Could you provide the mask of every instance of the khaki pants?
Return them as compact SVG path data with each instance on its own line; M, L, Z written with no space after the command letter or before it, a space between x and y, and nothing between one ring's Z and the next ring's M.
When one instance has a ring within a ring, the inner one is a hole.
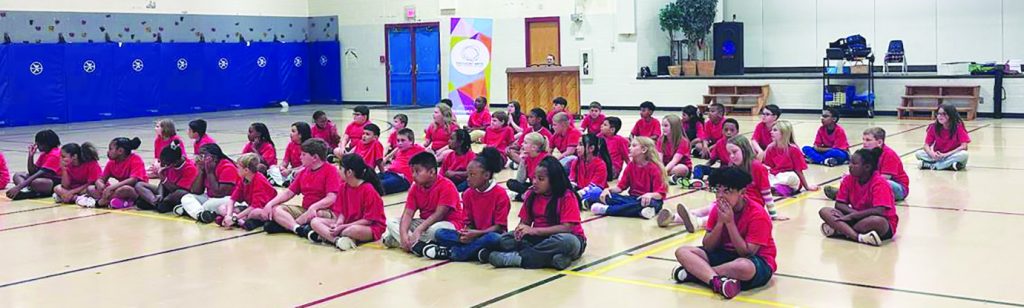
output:
M390 248L394 248L400 246L400 219L389 219L387 222L387 229L383 237L384 245ZM439 221L430 226L421 236L419 240L425 242L430 242L434 240L436 232L442 229L456 230L454 226L451 222L445 221ZM410 227L410 231L411 231L419 227L425 220L417 218L412 220Z

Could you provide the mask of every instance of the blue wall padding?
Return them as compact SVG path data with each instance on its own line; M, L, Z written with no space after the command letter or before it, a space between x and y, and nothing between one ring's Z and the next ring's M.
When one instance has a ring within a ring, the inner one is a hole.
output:
M311 66L310 73L311 93L310 95L313 102L320 103L341 103L341 97L340 88L334 85L341 85L340 49L340 45L334 42L314 42L309 44L309 59L315 61Z
M0 88L4 88L2 100L0 104L0 125L10 126L67 122L68 105L66 97L66 78L64 68L64 56L65 46L53 44L10 44L1 51L5 54L0 56L3 60L0 69Z
M108 107L114 118L138 117L161 114L160 109L163 69L160 64L162 60L160 50L160 44L154 43L126 43L114 49L114 56L117 60L114 65L116 73L111 76L115 98L113 104L101 104Z

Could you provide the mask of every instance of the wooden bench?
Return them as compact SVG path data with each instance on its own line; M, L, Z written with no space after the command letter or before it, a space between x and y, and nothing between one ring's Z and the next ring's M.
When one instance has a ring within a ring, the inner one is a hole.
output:
M934 119L937 113L937 106L947 102L953 103L958 102L965 102L956 106L957 113L964 113L963 119L968 120L974 120L977 115L977 109L982 99L980 96L980 86L912 86L908 85L902 98L900 106L897 107L897 115L899 119ZM919 115L922 113L929 115L927 116Z
M767 85L755 85L751 86L737 85L717 86L713 85L708 87L708 94L703 95L703 103L697 107L703 112L709 107L711 103L717 102L723 105L726 110L726 115L737 109L749 109L751 115L756 116L766 104L770 93L770 87Z

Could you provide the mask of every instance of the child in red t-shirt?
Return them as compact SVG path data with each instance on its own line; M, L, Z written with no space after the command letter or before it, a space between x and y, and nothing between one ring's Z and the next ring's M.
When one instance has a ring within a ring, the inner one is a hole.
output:
M341 135L341 140L338 146L334 148L332 152L335 156L339 157L356 145L362 137L365 124L366 125L371 123L369 118L370 114L369 108L360 104L353 109L353 120L346 126L344 134Z
M675 255L681 266L674 269L672 274L678 283L691 282L703 283L709 286L713 292L729 299L738 295L741 290L748 290L767 285L777 268L775 260L777 252L772 233L772 222L764 208L743 191L752 181L751 175L735 167L727 167L711 175L709 182L711 186L717 188L715 210L709 215L702 246L684 246L676 250Z
M553 131L552 135L549 139L549 146L554 157L562 162L564 167L576 159L575 153L582 134L575 127L570 124L568 115L555 115L553 118L554 122L552 124Z
M654 141L646 137L636 137L630 144L630 155L631 161L626 167L616 186L607 188L603 190L598 200L587 200L593 202L589 209L596 215L602 215L628 217L637 217L648 219L654 217L657 212L661 210L663 201L666 197L668 187L664 168L658 155ZM620 193L629 190L629 195L621 195Z
M491 124L492 116L488 108L487 97L480 96L474 100L474 104L475 110L470 113L468 123L464 128L469 132L473 143L479 143L484 136L486 130Z
M729 164L729 153L727 149L727 140L739 134L739 125L738 121L732 118L726 118L721 126L722 135L722 139L715 143L711 146L709 159L705 164L696 166L694 172L694 178L704 180L715 168L711 167L718 163L720 168Z
M622 122L620 118L614 117L607 117L602 125L599 137L603 139L608 149L611 165L610 173L612 178L617 177L621 172L625 163L629 163L629 140L618 134L622 126Z
M240 156L237 161L237 169L238 179L227 202L219 206L216 210L221 225L226 228L230 228L234 225L242 226L246 230L253 230L262 226L270 219L271 209L266 208L266 204L277 196L277 191L262 174L258 172L258 166L260 159L257 154L249 153Z
M404 114L398 114L393 117L392 122L391 132L389 135L387 142L387 147L385 151L385 156L391 155L397 148L398 132L403 129L405 129L408 123L408 116Z
M601 130L600 128L604 121L605 121L606 117L602 112L602 106L599 102L595 101L590 103L589 108L588 114L583 117L581 124L581 130L586 133L591 134L599 134Z
M689 186L688 181L692 165L689 142L684 133L681 120L677 115L669 114L664 117L661 123L662 135L657 139L656 146L661 155L662 162L666 164L665 168L669 177L669 183L672 185L682 182L684 186Z
M193 154L198 156L200 147L207 144L216 143L214 139L207 134L208 125L206 121L202 119L198 119L189 122L189 127L187 132L189 136L193 141Z
M490 124L487 128L481 142L486 146L495 148L502 154L503 164L505 159L504 154L515 139L515 131L509 124L509 115L503 111L496 111L491 118Z
M459 192L465 191L469 185L466 183L467 173L467 166L476 156L471 147L471 138L469 132L464 129L460 129L453 132L450 138L449 145L450 152L443 160L440 164L439 174L451 180L456 186Z
M885 145L886 131L880 127L872 127L865 130L862 135L863 149L881 149L881 155L878 161L878 171L882 177L886 179L889 184L894 196L895 201L903 201L909 193L909 178L905 170L900 156L891 148ZM835 200L839 189L833 186L824 187L824 194L830 199Z
M936 121L928 127L924 148L914 154L921 163L921 169L942 170L949 170L958 171L965 168L969 156L967 150L971 139L955 106L950 104L943 104L938 107L936 115Z
M3 155L2 151L0 151L0 191L4 191L9 183L10 178L9 169L5 158Z
M356 154L363 159L366 165L370 166L371 169L375 170L382 166L384 157L383 146L379 140L380 132L380 128L376 125L372 123L367 123L363 128L363 133L359 141L345 154Z
M558 160L552 157L545 157L539 164L533 180L534 185L525 195L525 200L519 214L520 222L515 230L502 235L495 250L483 250L479 255L480 260L486 260L495 267L550 268L562 270L568 268L572 262L580 258L586 247L586 238L581 223L579 200L571 188L567 175Z
M169 145L173 140L177 140L184 144L180 136L178 136L176 132L175 123L170 119L163 119L156 122L155 128L154 151L154 157L155 161L147 168L147 176L151 178L157 178L160 167L158 160L163 148ZM183 154L187 154L185 147L183 145L182 148Z
M436 160L442 160L444 156L448 154L448 144L450 136L454 131L458 129L458 125L454 121L454 116L451 108L443 104L438 104L434 109L433 120L425 130L423 147L429 152L435 154Z
M462 230L465 217L456 187L451 181L437 173L438 164L434 156L429 153L418 153L408 162L413 170L413 179L415 183L410 189L406 199L406 204L401 218L388 220L383 242L386 247L393 248L401 247L402 250L409 251L421 257L426 244L433 241L437 232L443 229ZM418 218L414 218L418 212Z
M272 166L276 166L278 162L275 146L268 129L264 123L256 122L249 127L247 137L249 141L243 148L242 153L253 153L258 154L261 159L259 166L259 172L264 173Z
M704 135L699 143L695 147L700 154L700 158L709 158L711 154L711 146L712 146L719 141L723 141L723 129L725 118L725 107L719 103L712 103L708 108L708 116L706 122L703 123L703 129Z
M300 122L292 123L289 138L289 142L286 148L285 154L279 165L270 167L267 172L268 179L272 185L280 187L287 187L294 178L295 175L302 170L302 164L300 159L301 151L301 144L312 137L311 129L308 123Z
M658 140L661 134L661 124L656 118L652 117L656 107L651 101L646 101L640 104L640 114L641 118L637 120L632 129L630 135L631 138L633 138L641 136L650 138L652 140Z
M314 124L311 128L312 137L319 138L327 143L331 149L338 147L339 144L342 138L339 134L336 125L330 120L325 112L320 110L318 110L313 113L312 119L313 117Z
M809 163L825 165L830 167L847 163L849 156L849 145L845 131L838 123L840 116L839 112L835 108L827 107L822 113L821 121L822 125L817 132L813 146L804 146L802 150Z
M495 249L502 234L507 231L508 217L511 205L506 190L499 186L493 176L503 169L501 153L494 148L486 147L470 162L467 168L467 182L469 187L462 195L463 208L466 218L463 230L443 229L437 231L435 235L435 243L424 246L423 255L431 259L460 261L475 260L486 263L488 259L481 259L480 252L486 249Z
M79 198L87 198L84 196L89 186L94 184L101 174L102 170L98 162L98 154L94 146L91 143L87 142L80 145L75 143L66 144L61 147L61 183L54 188L55 194L55 198L58 203L71 204L77 203Z
M772 141L771 134L770 132L776 121L781 117L782 111L776 104L767 104L760 112L760 120L755 127L753 134L750 141L756 154L760 156Z
M699 145L703 145L703 139L706 138L704 131L704 119L696 106L688 105L682 108L681 118L684 134L689 141L691 150L691 157L699 157L701 152Z
M215 221L218 209L231 201L230 197L238 184L238 166L222 150L216 143L201 147L197 163L199 170L199 175L192 189L192 193L182 197L180 206L174 208L175 213L182 216L188 215L202 223L210 223ZM246 154L256 154L262 164L264 158L254 152Z
M574 190L580 190L590 186L595 186L603 189L608 187L608 181L615 178L609 176L608 170L611 169L611 159L608 153L607 147L602 139L593 134L587 134L582 137L580 144L576 149L578 159L574 160L569 166L569 174L570 182Z
M509 180L506 184L510 191L514 192L516 201L522 200L522 194L526 192L532 184L530 181L533 177L535 173L535 169L540 161L548 155L548 141L542 134L533 132L524 136L523 148L521 153L516 156L509 156L510 160L520 166L516 174L515 178Z
M6 196L13 200L46 197L53 195L54 187L60 184L61 178L61 160L60 139L54 131L48 129L37 132L34 139L34 143L29 146L28 155L27 172L19 172L14 174L13 181L14 187L6 191ZM39 158L35 159L37 150L40 154Z
M296 177L287 190L282 191L273 199L267 203L266 207L272 209L272 219L264 225L264 230L269 234L291 232L302 238L308 238L313 231L309 223L316 217L331 218L336 217L331 210L337 199L341 180L338 168L326 161L330 148L322 139L313 138L303 143L301 158L304 168ZM301 206L283 204L298 195L302 195Z
M385 158L384 171L379 175L385 194L390 194L403 192L408 190L413 179L412 170L409 164L410 159L417 154L426 150L415 142L414 132L410 129L406 128L398 131L397 150L393 152Z
M843 178L836 200L835 206L823 208L818 212L824 222L821 226L822 233L827 237L843 237L847 239L874 246L880 246L883 241L890 239L895 235L899 219L896 212L893 194L889 184L878 172L878 160L882 153L881 149L876 148L872 150L862 149L855 152L851 159L849 170L850 175Z
M520 151L523 149L525 137L532 132L536 132L542 136L545 140L545 144L548 144L552 137L551 131L547 128L549 124L544 110L540 108L534 108L530 110L527 119L528 126L522 128L523 130L518 136L515 143L508 147L506 151L506 155L510 160L509 164L512 169L517 169L515 156L516 157L520 156Z
M139 209L148 210L155 210L160 213L166 213L172 211L176 205L181 204L182 197L191 193L193 185L199 173L198 169L193 162L181 154L181 144L175 140L161 152L159 160L162 168L158 173L160 182L156 185L140 182L134 186L139 197L137 205Z
M84 207L92 207L99 206L104 207L109 205L113 208L130 208L138 197L135 187L137 183L146 183L148 179L146 172L146 167L141 157L131 151L139 148L141 141L138 137L131 139L123 137L116 137L108 145L107 156L108 160L99 179L95 182L94 186L87 188L89 196L92 200L83 200L77 203ZM115 183L111 184L110 179L115 179Z
M354 249L358 243L372 242L380 239L386 228L386 221L383 202L381 195L383 191L377 176L372 167L367 165L364 160L355 154L349 154L341 157L340 162L341 173L344 182L339 189L338 197L332 208L337 219L316 217L312 220L311 226L314 233L309 233L309 239L315 243L324 242L333 244L342 251Z
M574 126L575 122L574 115L568 112L566 108L567 108L568 102L565 98L561 97L556 97L552 102L552 110L546 115L546 119L549 124L553 124L555 115L562 113L566 114L570 125ZM552 127L548 127L553 131L555 129Z
M790 196L796 194L802 188L812 192L818 190L817 186L808 182L805 177L803 172L807 167L804 155L797 146L793 136L792 124L787 121L778 121L771 130L773 141L764 154L763 164L770 168L770 180L773 188L779 196Z
M518 139L523 130L529 125L527 121L527 117L525 113L523 113L521 105L518 101L513 100L508 103L506 112L509 117L509 126L513 128L516 132L515 139Z

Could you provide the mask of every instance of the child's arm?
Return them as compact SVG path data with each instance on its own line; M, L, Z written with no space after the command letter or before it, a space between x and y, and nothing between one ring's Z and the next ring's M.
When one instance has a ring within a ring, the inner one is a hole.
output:
M437 210L433 214L423 221L413 232L413 239L419 239L422 234L431 226L435 223L443 220L452 212L452 208L448 205L438 205Z
M808 183L805 178L804 174L802 170L794 170L794 171L797 175L800 181L800 183L806 190L810 191L814 191L818 190L818 186L813 184Z
M215 173L215 170L209 170L205 175L206 182L209 187L209 191L206 191L206 194L212 196L225 196L230 195L236 185L233 183L229 184L219 182Z
M730 240L737 254L744 257L748 257L756 254L760 248L760 245L749 243L746 241L740 233L735 223L726 223L725 228L729 235Z
M942 158L948 157L950 155L955 152L963 150L967 150L968 146L968 143L961 143L958 147L949 151L944 153L940 153L936 152Z
M300 224L305 224L309 222L317 216L318 211L329 208L336 202L337 194L336 192L328 192L325 197L310 205L308 209L296 219L296 222Z
M408 242L409 238L409 233L415 210L409 210L407 207L403 212L399 225L399 239L402 247L407 250L411 248L414 243L412 242Z
M71 178L63 159L61 161L61 170L63 171L61 175L61 182L60 186L65 189L73 189L71 186ZM82 186L88 186L88 184L84 185Z
M832 149L832 147L830 146L816 144L812 147L818 152L826 152Z
M27 178L18 185L11 189L7 193L8 198L12 198L18 194L21 190L30 185L32 181L46 174L51 174L52 172L51 170L39 168L38 170L33 173Z
M724 224L720 218L713 227L711 232L708 232L703 239L702 244L707 250L711 251L716 250L720 247L722 235L725 231ZM712 210L717 210L717 207L723 206L725 205L719 204Z
M35 159L35 155L37 151L37 147L34 143L29 146L29 152L27 158L27 167L26 169L28 174L36 174L39 168L36 165L34 161ZM26 180L26 182L31 182L31 180Z

